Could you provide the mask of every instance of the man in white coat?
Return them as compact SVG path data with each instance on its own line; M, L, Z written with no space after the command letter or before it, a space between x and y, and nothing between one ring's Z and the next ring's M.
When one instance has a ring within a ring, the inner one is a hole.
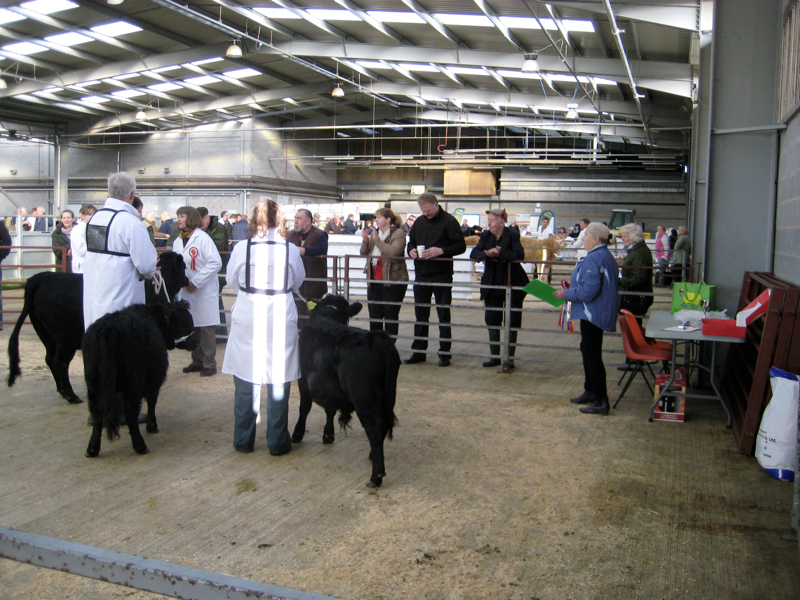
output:
M579 223L581 231L576 240L572 244L573 248L577 248L577 259L584 258L588 252L585 248L584 243L584 238L586 231L586 229L590 223L590 219L584 218Z
M96 212L88 222L86 231L87 251L84 261L84 287L83 304L85 328L104 315L145 301L144 279L152 279L156 270L157 254L141 221L139 213L132 205L136 184L134 177L127 172L117 172L108 177L108 197L102 209Z

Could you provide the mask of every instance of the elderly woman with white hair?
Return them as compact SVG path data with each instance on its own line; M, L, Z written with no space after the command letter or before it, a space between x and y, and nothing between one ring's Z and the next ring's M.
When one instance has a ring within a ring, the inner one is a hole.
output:
M615 332L618 312L618 265L607 247L610 236L609 228L600 223L591 223L586 227L583 240L587 255L579 260L572 272L569 289L554 291L554 297L572 302L572 317L580 321L581 341L580 345L585 375L583 394L570 400L576 404L590 404L579 409L583 413L607 415L609 411L605 369L602 358L603 331Z
M621 307L630 311L637 316L637 320L641 326L642 318L653 303L653 280L652 275L653 257L651 252L644 240L644 234L640 225L632 223L620 227L620 233L624 245L627 249L627 254L622 264L622 277L619 283L620 291L642 293L634 295L630 294L621 295L620 302Z

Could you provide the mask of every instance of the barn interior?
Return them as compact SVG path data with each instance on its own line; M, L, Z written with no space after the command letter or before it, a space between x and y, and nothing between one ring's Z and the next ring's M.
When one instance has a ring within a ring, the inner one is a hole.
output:
M770 274L791 286L800 285L800 178L797 2L691 1L381 0L367 4L348 0L112 0L0 0L0 216L13 218L21 207L44 206L48 215L105 200L107 175L120 169L134 174L146 211L171 213L184 204L246 214L263 198L275 199L290 214L301 205L327 215L354 209L365 218L387 202L398 215L413 214L420 191L434 192L446 210L485 226L485 210L501 206L530 228L546 210L568 229L581 218L607 222L615 209L631 209L646 233L686 224L693 244L691 280L715 284L717 307L736 313L746 272ZM104 446L99 462L84 459L85 408L66 405L53 388L35 332L22 330L24 379L0 397L3 457L0 526L337 597L350 598L702 598L797 597L797 543L792 527L793 484L769 479L748 451L742 454L718 402L688 401L686 423L647 422L653 395L638 379L608 419L588 419L566 401L582 388L576 337L555 326L556 316L532 300L525 305L527 337L513 374L476 372L485 343L479 302L469 295L459 303L460 345L451 369L403 366L398 388L399 429L387 450L388 478L374 494L366 490L366 441L358 425L331 446L321 445L322 412L314 410L307 441L285 459L236 456L230 445L232 383L220 376L200 389L179 371L184 357L175 354L159 408L163 427L148 457L134 456L126 439ZM13 597L89 597L148 594L3 560L0 580ZM18 252L2 264L5 285L30 273ZM401 314L400 354L409 351L413 310L409 299ZM616 365L623 355L619 336L607 336L606 365ZM15 291L5 290L3 321L14 322ZM13 239L13 245L47 246L32 232ZM73 385L83 390L81 355L72 364ZM658 290L656 308L667 308L669 290ZM609 389L618 391L618 372L609 367ZM555 270L555 276L568 279L571 264ZM725 377L725 348L717 375Z

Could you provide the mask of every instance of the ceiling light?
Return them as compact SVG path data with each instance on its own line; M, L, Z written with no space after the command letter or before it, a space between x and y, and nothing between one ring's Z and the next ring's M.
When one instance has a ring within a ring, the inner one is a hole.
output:
M243 56L242 49L238 46L236 42L232 42L228 48L226 52L226 58L240 58Z
M570 119L574 119L578 118L577 107L578 109L578 103L568 103L567 106L568 110L564 118Z
M521 69L522 72L539 72L538 57L538 53L527 53L524 55L525 59Z
M4 78L0 78L0 89L7 89L7 83Z
M107 0L107 3L111 5L117 5L122 4L123 0Z
M142 121L147 120L147 115L144 110L140 108L137 112L135 116L136 120Z
M344 97L344 94L345 95L340 83L337 82L336 86L333 90L332 93L332 97L338 98L340 97Z

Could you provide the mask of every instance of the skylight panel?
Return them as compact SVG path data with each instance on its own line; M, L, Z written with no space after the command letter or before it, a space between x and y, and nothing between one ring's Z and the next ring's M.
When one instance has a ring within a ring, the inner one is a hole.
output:
M509 28L518 29L540 29L539 24L535 18L529 17L499 16L500 21Z
M162 82L164 83L155 84L148 86L148 89L151 89L155 91L164 92L175 91L173 90L183 89L183 86L172 82Z
M167 66L159 68L154 69L150 70L154 73L158 74L179 69L182 67L179 65L170 65L172 66Z
M92 31L98 33L111 37L117 37L126 34L141 31L141 28L135 26L123 21L118 21L90 28Z
M467 26L495 27L491 21L487 16L483 15L451 14L449 13L438 13L434 16L445 25Z
M533 79L538 80L542 78L538 73L532 72L526 72L510 70L497 70L498 75L506 78L529 79Z
M134 89L127 89L118 91L112 93L113 96L126 99L140 96L145 95L145 93Z
M320 19L328 21L333 21L337 20L342 21L361 21L361 19L356 15L348 10L340 9L308 9L308 13Z
M617 85L617 81L609 80L597 77L593 77L592 80L593 81L595 85Z
M62 91L63 91L63 89L59 87L51 87L53 88L48 88L41 91L45 93L58 93Z
M373 69L392 69L387 64L377 61L372 61L362 60L357 62L358 64L366 68Z
M419 104L424 106L429 105L427 101L421 97L417 96L409 96L409 98L410 98Z
M407 11L379 11L367 11L368 15L383 23L396 23L419 24L424 24L425 22L420 16L413 12Z
M576 78L571 75L566 75L550 73L548 75L552 81L561 81L565 82L576 83Z
M134 78L139 76L141 74L137 73L126 73L128 74L124 74L114 77L115 80L119 81L123 81L125 80Z
M225 76L236 79L261 75L260 71L250 68L244 68L236 70L224 72Z
M448 65L447 69L453 73L465 75L470 75L491 76L488 72L478 67L449 66Z
M193 77L183 80L187 83L195 85L207 85L213 83L219 82L218 78L208 75Z
M1 47L6 51L22 55L29 55L45 51L48 49L43 46L30 42L18 42Z
M398 66L405 69L409 71L430 72L440 72L433 66L428 64L408 63L399 63Z
M76 32L69 32L50 36L45 38L46 41L66 46L71 46L92 41L92 38Z
M299 103L293 99L289 97L286 97L282 98L282 101L293 105L299 106Z
M0 9L0 25L23 20L27 18L17 13L12 12L4 8Z
M595 29L591 21L583 20L562 20L563 25L567 31L574 32L581 32L594 33Z
M196 66L200 66L217 62L224 60L222 57L213 57L192 62L191 64Z
M252 9L270 19L299 19L299 16L287 9L283 8L256 7Z
M46 15L78 7L78 5L68 0L34 0L34 1L21 4L22 7L38 13Z
M109 99L101 96L91 95L93 96L87 96L80 99L81 103L82 102L97 104L107 102L109 101Z

